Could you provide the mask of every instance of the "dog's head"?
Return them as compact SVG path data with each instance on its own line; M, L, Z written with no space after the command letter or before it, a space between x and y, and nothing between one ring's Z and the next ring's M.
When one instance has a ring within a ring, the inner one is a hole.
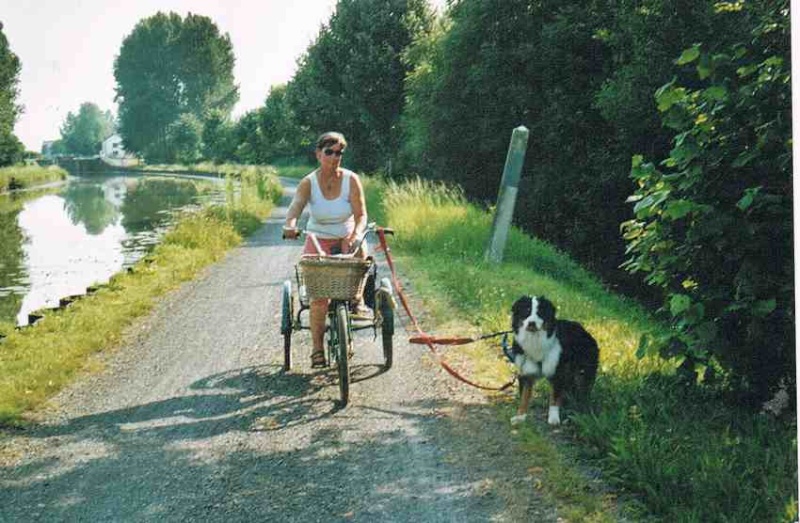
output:
M512 307L512 329L516 335L523 331L534 332L545 331L548 337L552 336L556 323L556 315L554 305L544 297L527 296L523 296L516 301Z

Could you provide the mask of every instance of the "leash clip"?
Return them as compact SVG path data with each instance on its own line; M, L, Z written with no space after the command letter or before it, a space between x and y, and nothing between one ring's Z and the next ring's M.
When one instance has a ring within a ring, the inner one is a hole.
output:
M504 333L501 343L503 353L510 362L514 364L514 355L511 349L508 338L508 333Z

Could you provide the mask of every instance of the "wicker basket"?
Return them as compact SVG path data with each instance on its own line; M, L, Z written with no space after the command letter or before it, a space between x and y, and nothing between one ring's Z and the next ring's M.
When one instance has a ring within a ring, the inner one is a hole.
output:
M301 276L306 289L306 293L309 299L328 299L351 300L360 295L365 284L367 272L372 264L372 260L356 258L306 257L299 262Z

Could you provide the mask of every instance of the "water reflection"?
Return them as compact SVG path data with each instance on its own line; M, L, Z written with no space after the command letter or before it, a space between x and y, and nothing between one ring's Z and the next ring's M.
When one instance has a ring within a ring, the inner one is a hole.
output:
M18 284L14 287L14 283L24 279L26 273L24 269L23 258L23 250L22 246L24 239L23 233L17 222L18 215L22 209L22 204L17 197L0 198L0 322L14 323L22 301L22 294L26 289Z
M123 216L122 223L126 230L130 232L140 232L154 229L164 224L168 219L168 213L163 212L167 210L181 208L193 202L198 195L197 186L193 183L177 184L167 179L150 178L139 181L128 188L127 194L121 206Z
M57 306L60 298L74 294L82 294L88 285L106 281L113 274L134 263L149 251L172 222L175 211L197 203L206 198L221 198L222 189L219 184L174 178L119 176L71 179L65 187L52 194L0 196L0 321L27 324L28 313L39 308Z
M115 222L119 215L118 206L115 206L112 200L106 198L104 192L105 186L89 183L71 183L62 194L64 200L64 207L72 223L76 225L83 223L88 234L97 235L102 234L106 227Z

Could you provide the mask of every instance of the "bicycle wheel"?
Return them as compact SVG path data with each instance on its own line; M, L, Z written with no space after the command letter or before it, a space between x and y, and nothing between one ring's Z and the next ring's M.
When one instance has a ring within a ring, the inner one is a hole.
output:
M363 297L364 304L371 309L376 310L376 266L373 262L373 266L369 269L364 288Z
M350 379L348 355L352 341L350 334L348 312L346 304L339 303L336 308L336 324L335 329L338 342L336 348L335 346L339 383L341 406L347 405L349 398L349 385Z
M391 295L391 285L385 277L381 282L381 286L377 293L381 297L377 301L381 318L381 335L384 360L384 369L387 370L391 368L393 363L393 345L394 323L394 316L393 299Z
M284 346L284 360L283 371L289 371L291 367L291 339L294 308L292 292L292 285L290 280L286 280L283 285L282 296L282 309L281 332L283 336Z

